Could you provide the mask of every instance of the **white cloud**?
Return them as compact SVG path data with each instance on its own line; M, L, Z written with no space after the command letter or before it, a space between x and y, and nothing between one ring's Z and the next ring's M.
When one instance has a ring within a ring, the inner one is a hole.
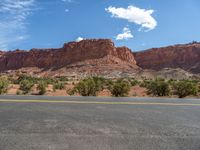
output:
M69 9L65 9L65 12L69 12Z
M130 39L134 37L131 32L129 28L128 27L124 27L123 29L123 33L119 34L116 36L116 40L126 40Z
M64 2L68 2L69 3L73 2L73 0L61 0Z
M147 31L152 30L157 26L157 22L152 16L154 10L150 9L151 10L142 9L131 5L127 7L129 8L119 8L113 7L111 6L105 9L108 12L112 14L112 17L128 20L129 22L134 23L138 25L141 25L141 28L147 29Z
M1 0L0 3L0 19L1 17L0 24L0 49L8 49L12 43L12 45L14 45L20 41L24 40L29 36L26 34L27 18L31 13L33 7L35 3L35 0Z
M74 41L79 42L83 40L85 39L81 37L79 37Z

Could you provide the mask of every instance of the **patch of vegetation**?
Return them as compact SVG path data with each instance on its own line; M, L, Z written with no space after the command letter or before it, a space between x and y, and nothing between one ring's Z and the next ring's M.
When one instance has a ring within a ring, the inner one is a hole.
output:
M147 79L143 80L144 81L140 82L139 86L145 88L147 88L151 82L151 80L145 80Z
M119 97L128 96L129 91L131 86L135 86L138 85L147 89L150 94L156 96L167 96L171 94L177 95L181 98L188 96L197 96L200 92L200 80L196 78L192 80L172 80L174 79L167 80L159 78L154 80L148 79L139 80L139 81L134 78L121 78L116 81L111 79L106 79L102 77L90 77L80 81L79 83L75 82L71 83L76 86L71 90L65 91L70 95L74 95L76 92L83 96L95 96L104 89L109 89L113 96ZM19 84L20 88L16 94L28 94L31 90L34 85L37 85L38 94L43 95L46 93L46 89L48 84L53 85L53 90L63 90L69 79L65 76L61 76L53 78L54 77L45 77L31 76L22 74L18 74L18 76L11 75L5 76L0 77L0 94L6 93L7 89L8 89L9 83L14 84ZM137 93L134 93L133 96L137 95Z
M46 93L47 83L43 81L40 81L37 87L37 88L39 91L38 95L39 94L40 95L44 95Z
M113 84L110 90L113 96L118 97L123 97L127 96L130 90L130 86L131 87L129 82L122 80L124 79L120 79L115 82Z
M105 83L103 78L97 77L91 77L93 78L88 78L81 81L77 84L73 90L74 91L69 92L71 93L69 94L76 93L76 92L83 96L96 96L98 92L102 90L104 87L104 83Z
M1 79L0 77L0 94L2 94L6 93L8 88L9 82L7 79L2 77Z
M54 84L58 82L58 80L54 78L48 77L42 77L41 79L40 77L38 81L43 81L47 84Z
M19 75L19 77L15 80L12 82L15 84L19 84L23 81L25 80L33 83L37 83L38 79L39 78L25 75Z
M55 77L58 78L56 79L62 82L64 82L69 81L68 77L64 76Z
M19 75L19 77L17 79L13 80L13 83L16 84L20 84L21 81L26 80L27 80L35 84L37 84L42 81L46 82L48 84L53 84L57 82L58 82L58 80L53 78L47 77L39 77L24 75Z
M131 86L135 86L140 84L141 83L137 80L133 78L129 78L128 81L130 82Z
M55 91L56 90L60 90L65 89L65 84L61 82L56 82L58 83L54 83L53 86L53 90Z
M169 83L162 79L156 79L156 80L149 82L147 86L146 86L148 90L149 93L154 95L155 96L168 96L170 93L170 88Z
M22 95L21 91L19 90L17 90L16 95Z
M33 81L32 81L25 79L23 80L21 80L20 85L20 89L23 93L24 94L28 94L31 90L31 89L34 85Z
M190 81L184 80L183 81L179 81L177 84L176 83L174 88L175 90L175 94L179 96L179 98L183 98L187 96L192 95L196 96L198 92L198 87L196 83Z

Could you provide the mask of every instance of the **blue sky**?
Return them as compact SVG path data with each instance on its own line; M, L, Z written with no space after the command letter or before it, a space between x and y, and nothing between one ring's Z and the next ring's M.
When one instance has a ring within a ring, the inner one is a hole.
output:
M27 50L33 48L38 48L61 47L64 42L94 38L109 38L113 40L117 46L127 46L134 51L138 50L142 50L154 47L158 47L180 43L187 43L193 41L200 41L200 0L0 0L0 50L13 50L17 48Z

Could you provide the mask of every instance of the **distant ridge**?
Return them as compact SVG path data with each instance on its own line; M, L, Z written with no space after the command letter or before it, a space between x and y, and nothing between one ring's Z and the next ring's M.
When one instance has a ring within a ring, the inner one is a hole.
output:
M159 48L154 48L139 52L134 53L135 58L138 66L139 66L144 69L150 69L158 71L164 68L180 68L186 71L197 74L198 73L200 73L200 43L198 42L191 42L193 43L185 44L181 44Z

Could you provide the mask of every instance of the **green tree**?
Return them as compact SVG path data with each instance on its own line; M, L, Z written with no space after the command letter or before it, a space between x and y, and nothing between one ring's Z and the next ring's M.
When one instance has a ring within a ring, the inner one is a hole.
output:
M31 89L34 85L35 84L31 81L26 79L24 81L23 79L20 83L20 90L24 91L23 92L23 94L25 94L29 93Z
M128 78L128 80L131 85L131 86L135 86L139 84L139 81L133 78Z
M113 96L118 97L123 97L127 96L130 90L130 85L127 81L119 80L115 82L114 83L112 86L110 90Z
M175 94L176 94L180 97L178 98L183 98L190 95L197 95L198 91L198 88L196 84L189 81L180 81L175 85L174 90L175 88Z
M91 78L87 79L86 79L79 82L75 87L75 91L79 93L80 95L85 96L96 96L97 92L95 81Z
M44 95L46 93L46 89L47 85L46 82L42 81L40 81L37 87L37 88L39 91L39 95Z
M155 80L150 82L147 86L148 92L156 96L166 96L170 94L170 87L168 83L163 80L157 79Z
M79 82L72 91L75 93L76 92L83 96L96 96L98 92L102 90L104 87L104 79L99 77L93 77L91 78L85 79ZM72 94L72 92L69 93Z
M9 83L7 79L3 78L0 78L0 94L6 93Z

